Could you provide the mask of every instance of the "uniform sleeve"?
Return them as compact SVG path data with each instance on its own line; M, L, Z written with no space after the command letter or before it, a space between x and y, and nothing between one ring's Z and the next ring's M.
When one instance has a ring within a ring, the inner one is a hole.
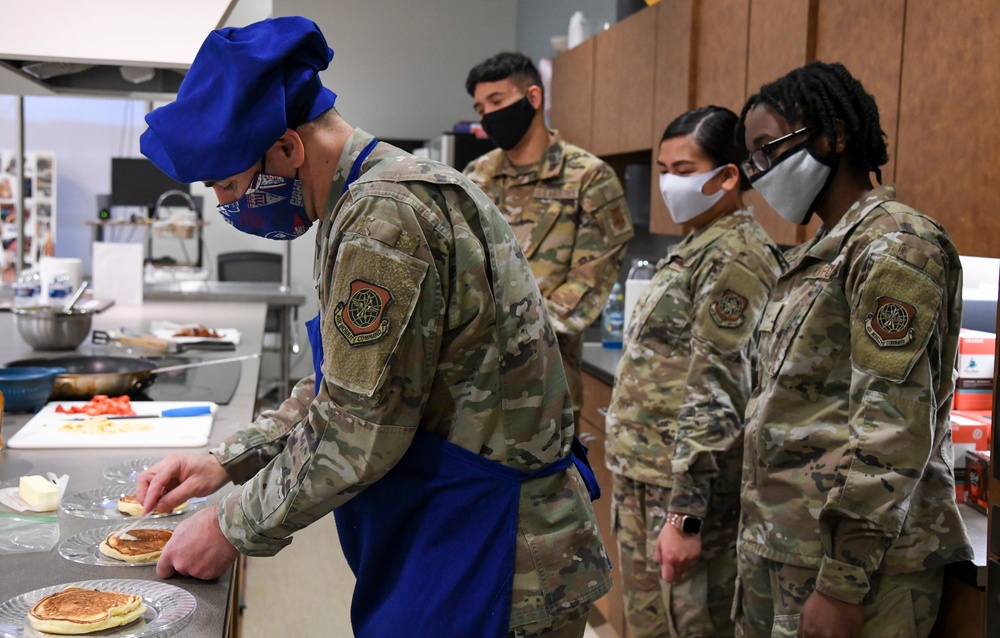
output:
M588 182L581 188L579 217L569 270L565 281L551 292L546 299L547 309L558 333L578 334L584 331L599 315L614 283L618 277L628 240L634 235L631 216L626 203L622 186L614 172L603 162Z
M705 274L696 275L692 324L692 348L684 395L679 412L674 455L671 463L673 483L669 511L706 517L713 487L738 492L741 473L742 441L745 408L750 394L755 331L767 301L773 281L766 281L738 261L709 263L704 268Z
M284 435L284 448L241 487L227 495L219 512L220 525L227 538L245 555L272 555L291 542L291 533L317 520L385 475L401 458L409 446L419 422L434 373L443 311L435 261L413 256L418 244L413 227L417 214L404 204L387 198L364 197L352 206L337 213L346 218L335 241L339 242L325 305L322 309L323 365L324 380L303 419Z
M939 246L912 234L898 233L868 245L852 263L844 291L852 309L850 332L852 375L848 409L850 436L835 483L818 518L824 552L816 589L846 602L860 603L869 589L870 577L880 565L889 544L898 537L909 508L910 498L922 477L933 450L937 416L936 389L951 381L955 362L941 361L941 344L948 338L947 311L952 298L947 279L947 259Z

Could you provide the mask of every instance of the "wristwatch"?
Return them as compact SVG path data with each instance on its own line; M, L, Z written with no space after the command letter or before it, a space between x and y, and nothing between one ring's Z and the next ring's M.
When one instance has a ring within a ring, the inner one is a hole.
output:
M666 516L666 522L687 534L692 535L696 535L700 533L702 526L702 519L695 516L670 512Z

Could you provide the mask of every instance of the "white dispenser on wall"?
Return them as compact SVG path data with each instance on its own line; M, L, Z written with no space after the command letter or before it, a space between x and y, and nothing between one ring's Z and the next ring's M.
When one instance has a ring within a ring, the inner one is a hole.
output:
M634 308L639 298L650 282L655 271L655 266L646 260L633 259L631 268L627 277L625 284L624 309L624 331L627 335Z

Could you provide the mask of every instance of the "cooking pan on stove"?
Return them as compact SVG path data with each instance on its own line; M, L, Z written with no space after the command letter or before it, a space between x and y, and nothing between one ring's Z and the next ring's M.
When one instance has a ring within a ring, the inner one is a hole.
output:
M23 359L7 363L7 367L28 366L64 367L67 371L56 376L50 400L88 400L98 394L114 396L137 394L154 382L157 374L179 370L220 364L257 358L258 354L248 355L207 360L177 365L162 366L149 359L115 356L86 356L82 355L61 357Z

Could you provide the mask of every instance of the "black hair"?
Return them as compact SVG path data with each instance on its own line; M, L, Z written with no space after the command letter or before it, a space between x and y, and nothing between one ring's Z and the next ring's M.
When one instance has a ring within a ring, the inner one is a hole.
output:
M844 123L845 149L848 159L854 165L874 173L880 184L882 179L880 167L888 162L888 155L885 134L880 125L878 109L873 96L866 91L863 86L842 64L814 61L789 73L785 76L763 86L758 93L750 97L741 112L736 133L742 140L745 134L745 120L749 110L759 104L766 104L787 121L818 128L832 140L836 140L837 134L836 122L839 118Z
M532 85L536 85L545 93L540 74L530 58L518 52L501 52L475 66L468 74L465 85L469 95L473 97L476 85L482 82L494 82L509 78L525 92Z
M748 179L739 168L741 163L748 155L741 136L735 135L738 118L734 112L726 108L712 105L690 110L673 120L667 127L661 139L661 143L666 140L678 137L690 135L700 149L713 164L714 168L728 164L733 164L737 167L740 177L739 187L741 191L749 190L750 186Z

